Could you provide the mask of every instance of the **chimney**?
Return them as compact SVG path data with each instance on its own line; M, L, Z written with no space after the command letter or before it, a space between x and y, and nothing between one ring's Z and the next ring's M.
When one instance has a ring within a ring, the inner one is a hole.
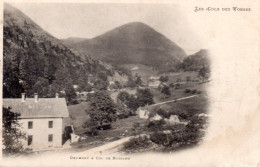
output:
M34 101L37 102L38 102L38 93L34 93Z
M55 96L57 98L59 98L59 93L56 93Z
M25 102L25 93L22 93L22 100L21 98L22 102Z

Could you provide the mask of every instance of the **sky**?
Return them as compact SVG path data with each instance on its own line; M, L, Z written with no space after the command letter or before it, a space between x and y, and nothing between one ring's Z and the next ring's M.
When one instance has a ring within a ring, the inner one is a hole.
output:
M179 6L172 4L118 4L78 3L12 3L11 5L19 9L28 16L45 30L54 36L60 39L71 37L92 38L102 34L112 29L127 23L137 21L142 22L148 25L164 35L181 47L182 47L187 54L191 54L196 52L202 48L199 39L191 29L185 15L182 12Z

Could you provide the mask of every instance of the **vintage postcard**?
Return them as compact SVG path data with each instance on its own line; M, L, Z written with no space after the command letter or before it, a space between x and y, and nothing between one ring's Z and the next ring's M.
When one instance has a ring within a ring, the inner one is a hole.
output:
M260 139L259 76L260 50L259 18L260 3L255 0L247 1L230 1L191 0L186 2L175 0L155 1L90 1L48 0L29 1L7 0L1 3L2 14L1 20L2 42L1 63L2 147L1 166L153 166L159 167L177 166L256 167L260 166Z

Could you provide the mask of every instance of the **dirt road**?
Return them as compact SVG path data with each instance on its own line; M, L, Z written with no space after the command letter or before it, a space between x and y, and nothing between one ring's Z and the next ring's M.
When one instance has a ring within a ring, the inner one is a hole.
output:
M177 99L167 101L163 102L150 105L151 106L155 106L159 105L173 102L182 100L192 98L197 96L199 95L192 95L194 96L190 96Z
M80 155L93 154L107 154L116 153L118 152L120 147L126 142L130 140L133 137L131 136L129 137L123 138L116 141L111 142L101 146L90 149L79 153Z

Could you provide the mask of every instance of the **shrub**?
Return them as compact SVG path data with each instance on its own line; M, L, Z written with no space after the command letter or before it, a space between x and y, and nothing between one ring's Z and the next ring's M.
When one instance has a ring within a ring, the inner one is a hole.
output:
M112 128L111 124L104 124L106 125L98 126L97 129L100 130L107 130Z
M173 88L175 86L173 85L175 84L171 83L170 82L169 87Z
M191 76L186 76L186 80L187 82L191 81Z
M97 136L99 134L99 130L98 132L97 128L93 127L92 128L88 128L90 129L88 130L84 133L90 136Z
M191 91L191 89L187 89L186 88L185 93L190 93Z
M160 120L158 120L150 121L147 126L149 130L154 131L162 130L164 125L165 125L165 121L162 119Z
M84 130L85 128L86 130L85 134L92 136L94 136L98 135L98 131L97 128L98 122L91 120L90 120L86 122L85 123L83 126Z
M170 89L169 86L165 86L161 89L161 93L164 93L166 95L171 95Z
M165 134L161 132L156 132L152 134L151 134L150 138L152 142L156 143L157 144L165 146L169 146L172 142L173 140L173 136L170 134Z
M137 99L136 99L138 103L138 106L142 106L154 104L153 97L153 95L150 89L146 88L147 89L137 89L137 94L136 92Z
M167 82L169 80L168 76L160 76L159 80L162 82Z
M161 108L158 108L156 111L156 113L162 117L163 118L167 118L168 116L168 112Z
M183 81L179 78L175 81L179 82Z
M175 89L179 89L180 88L180 84L178 83L175 84Z
M150 148L148 147L152 145L151 144L150 139L146 136L138 136L140 137L133 138L129 140L129 141L124 144L124 149L126 149L128 151L137 151L141 149Z
M156 107L152 109L149 113L149 118L151 118L155 116L157 114L161 116L163 118L167 118L168 116L168 112L164 110L165 109L158 107Z
M191 93L193 94L197 93L197 89L193 89Z
M128 109L126 105L119 103L117 106L117 116L119 119L128 118L129 114L130 116L131 111L132 110Z

